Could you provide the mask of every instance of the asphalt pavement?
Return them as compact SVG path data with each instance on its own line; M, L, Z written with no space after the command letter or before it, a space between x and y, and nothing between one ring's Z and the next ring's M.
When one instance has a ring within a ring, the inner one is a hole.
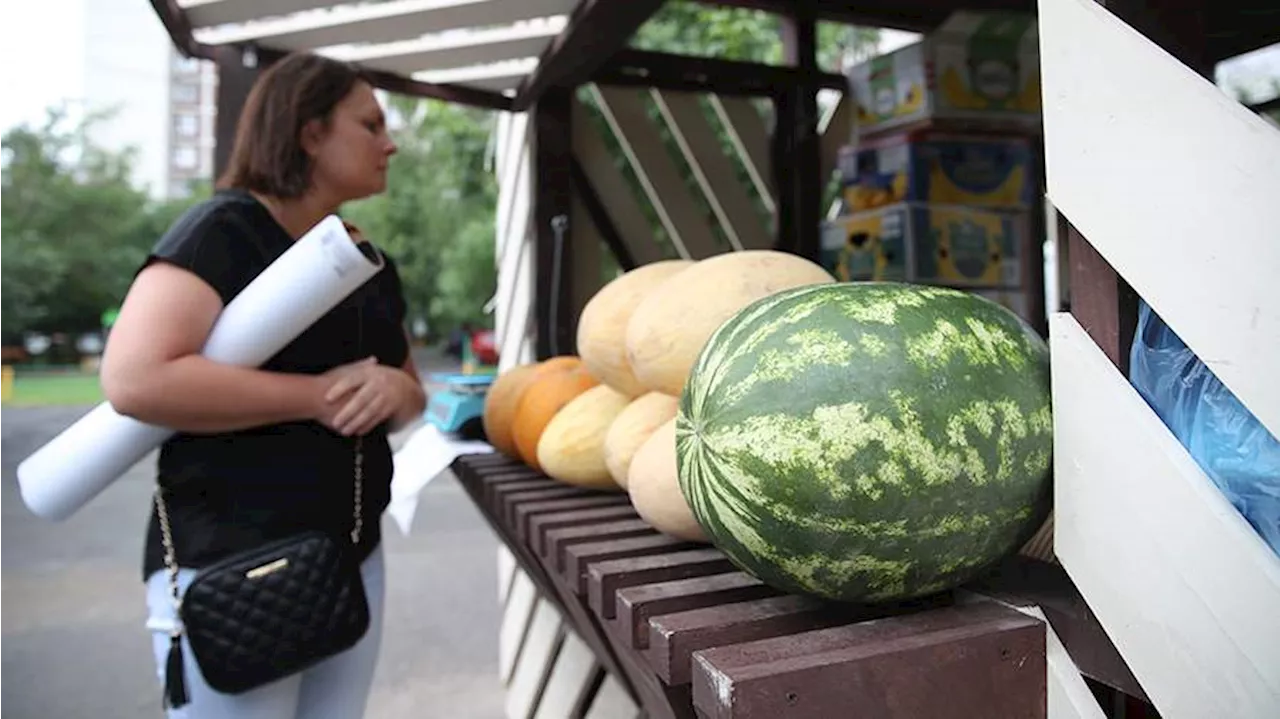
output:
M153 482L154 455L143 461L72 517L58 524L33 516L21 501L15 471L19 462L90 408L4 409L0 417L3 475L2 514L2 683L0 691L5 719L132 719L162 716L159 690L147 635L141 565L142 542ZM496 540L455 480L446 473L425 489L411 536L406 537L388 517L383 524L389 576L385 632L368 717L382 719L433 717L496 719L504 715L496 658L499 617L496 583Z

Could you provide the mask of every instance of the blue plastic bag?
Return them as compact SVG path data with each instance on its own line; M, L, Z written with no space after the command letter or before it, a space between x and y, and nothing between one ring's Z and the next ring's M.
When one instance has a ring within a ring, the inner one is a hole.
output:
M1138 325L1131 351L1130 381L1211 479L1276 553L1280 556L1280 443L1195 355L1145 302L1140 301Z

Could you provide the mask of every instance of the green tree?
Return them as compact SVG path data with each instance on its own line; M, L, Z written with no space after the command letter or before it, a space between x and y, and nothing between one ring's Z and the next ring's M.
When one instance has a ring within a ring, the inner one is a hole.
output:
M723 59L778 64L782 59L781 24L778 15L752 9L715 7L684 0L674 0L664 4L658 12L640 28L632 42L632 46L641 49L688 55L716 57ZM879 43L879 30L872 28L822 21L817 24L817 58L819 67L830 72L841 72L844 60L858 57Z
M97 329L102 312L120 302L137 268L159 235L190 202L155 203L128 182L133 159L131 152L110 153L89 141L88 130L101 117L92 117L74 124L61 112L54 109L41 127L18 126L3 135L2 203L0 210L4 262L0 271L0 310L4 315L4 342L16 342L25 332L79 332Z
M423 317L437 330L446 331L464 321L484 322L483 306L492 294L496 272L493 259L494 221L497 193L495 178L486 164L494 117L491 113L435 101L396 97L389 102L389 114L401 124L392 134L400 149L390 164L387 192L346 207L345 215L395 259L404 285L410 318Z

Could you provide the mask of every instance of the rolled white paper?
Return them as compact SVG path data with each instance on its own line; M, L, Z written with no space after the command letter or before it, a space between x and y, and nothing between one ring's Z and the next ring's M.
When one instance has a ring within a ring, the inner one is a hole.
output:
M338 217L329 216L312 228L238 294L218 316L201 354L217 362L255 368L265 363L381 269L382 257L367 258L353 241ZM23 461L16 470L24 502L36 515L56 521L68 518L173 434L172 429L146 424L119 414L105 401Z

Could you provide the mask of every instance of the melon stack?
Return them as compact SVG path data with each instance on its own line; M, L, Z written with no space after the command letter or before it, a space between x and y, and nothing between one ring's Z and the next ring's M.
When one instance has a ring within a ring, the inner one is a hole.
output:
M821 267L798 256L769 251L745 251L700 260L659 262L627 272L602 288L583 309L578 328L578 354L508 370L494 383L486 403L485 427L493 446L560 481L587 488L627 492L638 514L657 530L680 539L713 543L741 569L776 588L826 599L867 603L901 601L958 587L1022 546L1043 523L1049 509L1053 444L1047 344L1011 311L976 295L951 289L891 283L838 283Z
M485 428L493 447L564 483L600 490L627 491L638 513L660 532L699 542L707 539L682 494L677 475L675 424L680 397L699 353L718 327L749 303L788 288L835 282L831 275L815 264L792 254L770 251L747 251L716 256L701 261L665 260L636 268L607 283L585 306L578 322L577 356L557 358L511 369L496 379L486 403Z

